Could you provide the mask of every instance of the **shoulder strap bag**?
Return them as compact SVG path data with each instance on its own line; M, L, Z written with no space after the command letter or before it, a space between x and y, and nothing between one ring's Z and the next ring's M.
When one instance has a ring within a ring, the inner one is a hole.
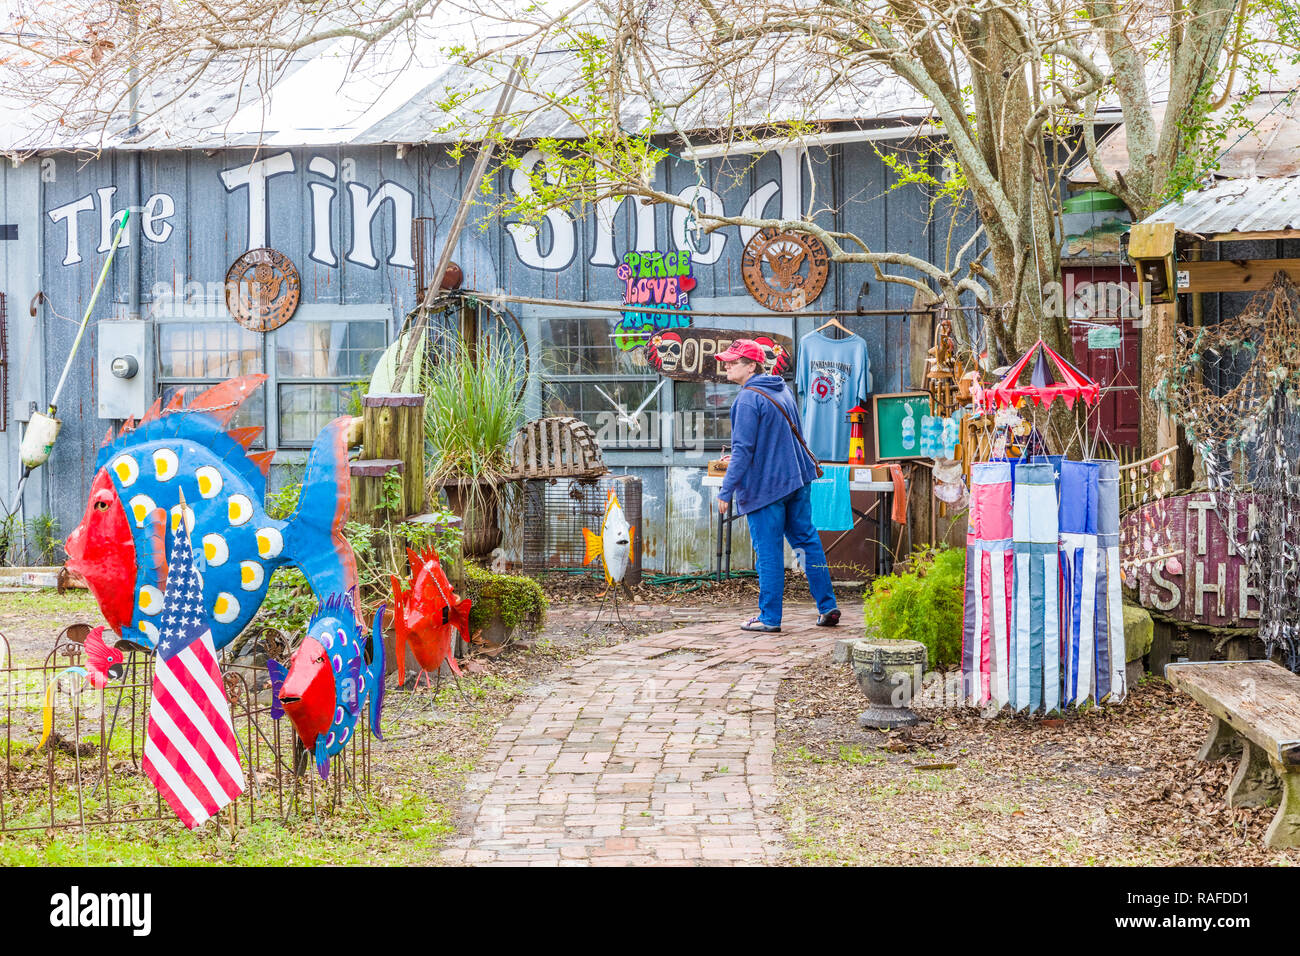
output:
M772 396L761 390L748 386L742 386L742 390L747 390L760 395L772 403L790 427L792 435L814 464L816 477L820 479L824 476L824 471L817 459L810 451L798 429L780 404Z

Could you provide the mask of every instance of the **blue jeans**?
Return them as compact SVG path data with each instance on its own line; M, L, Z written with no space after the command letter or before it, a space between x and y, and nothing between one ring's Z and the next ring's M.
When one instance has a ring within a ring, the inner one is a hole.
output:
M781 622L785 576L782 539L788 540L797 555L801 555L811 594L816 602L819 613L825 613L836 608L826 556L817 532L812 524L810 503L811 485L806 485L783 498L746 515L755 551L760 590L759 619L764 625L779 626Z

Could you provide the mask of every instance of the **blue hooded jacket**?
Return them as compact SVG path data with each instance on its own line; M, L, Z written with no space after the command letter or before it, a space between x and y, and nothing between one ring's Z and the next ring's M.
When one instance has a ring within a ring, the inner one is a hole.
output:
M742 515L755 511L783 498L813 481L816 476L815 464L793 435L790 425L770 400L742 387L730 409L732 453L718 497L725 501L735 492L734 511ZM749 378L746 387L760 390L780 404L797 430L801 427L794 395L780 376L759 374Z

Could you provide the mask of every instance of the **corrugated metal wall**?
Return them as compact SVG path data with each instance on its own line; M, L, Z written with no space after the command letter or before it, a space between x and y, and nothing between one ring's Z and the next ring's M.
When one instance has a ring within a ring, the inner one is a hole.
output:
M302 274L302 303L376 307L396 323L413 302L405 213L434 217L445 233L471 163L453 161L441 147L412 149L331 147L254 151L114 153L90 160L65 154L36 158L0 173L5 223L18 223L18 239L0 244L11 317L10 346L18 368L9 394L17 417L26 419L27 402L45 403L45 389L60 373L102 261L114 214L129 205L145 205L139 252L140 307L147 314L155 284L221 283L231 262L259 239L289 256ZM928 196L917 186L890 190L894 175L868 144L853 144L804 158L793 152L709 163L707 184L728 212L794 216L811 207L820 223L861 235L873 249L906 252L939 262L970 235L971 217L942 207L931 212ZM554 212L531 242L526 231L495 223L466 229L454 257L464 267L467 287L549 298L618 302L621 291L614 266L629 248L677 249L682 218L666 208L624 202L616 209L579 217ZM606 459L616 471L632 470L644 479L646 569L675 572L707 569L712 561L714 508L708 490L699 487L703 461L669 450L609 452ZM65 426L51 461L25 497L26 516L51 512L67 532L79 520L87 495L96 447L108 425L96 415L97 328L92 324L58 409ZM745 231L729 227L707 237L696 250L692 304L700 325L699 313L711 307L759 311L740 278ZM850 318L846 324L867 339L877 391L907 386L909 320L897 316ZM834 266L818 307L855 308L863 281L870 285L860 304L866 309L907 308L912 290L876 280L871 266ZM128 318L131 248L120 249L94 319ZM755 326L802 336L822 321L774 314ZM661 182L675 192L696 186L693 166L671 162L660 169ZM8 500L18 475L16 423L5 433L8 465L0 482ZM368 242L353 235L354 210L370 201L378 203ZM40 288L50 301L31 319L26 305ZM750 551L739 527L735 564L745 567ZM538 389L532 387L529 414L539 411ZM525 319L547 311L520 309ZM502 191L517 186L503 177Z

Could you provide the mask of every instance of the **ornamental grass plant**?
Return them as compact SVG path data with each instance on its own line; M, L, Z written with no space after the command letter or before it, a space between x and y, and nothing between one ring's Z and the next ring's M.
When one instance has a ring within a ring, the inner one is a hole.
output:
M507 482L510 468L509 445L522 417L526 367L513 350L495 347L491 338L472 348L459 338L448 338L431 349L421 386L425 397L426 487L431 498L447 487L450 505L464 520L467 554L481 553L480 541L490 543L496 528L497 491Z
M490 340L473 349L459 338L449 339L433 349L421 385L425 396L426 482L432 493L449 481L472 481L496 485L505 480L509 468L508 447L523 414L523 388L527 370L512 351L493 347Z

